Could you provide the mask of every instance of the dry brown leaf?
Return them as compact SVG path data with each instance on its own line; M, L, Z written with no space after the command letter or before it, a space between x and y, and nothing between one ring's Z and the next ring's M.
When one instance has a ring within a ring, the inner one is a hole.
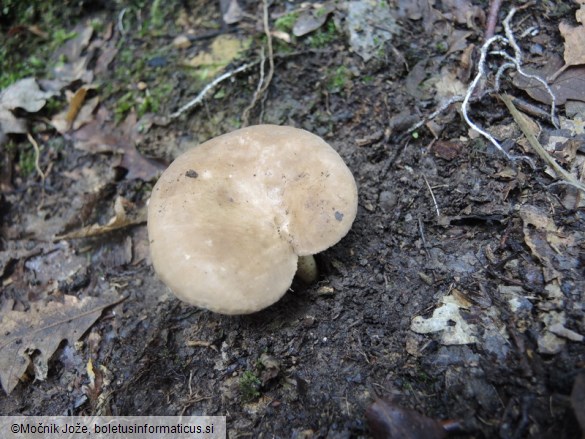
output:
M109 66L116 56L118 52L118 48L116 46L117 41L110 41L101 48L101 52L99 56L96 61L96 64L93 72L97 75L104 73L108 70Z
M523 222L524 241L531 250L532 254L543 264L545 281L548 282L560 276L553 264L557 254L559 253L558 242L557 238L561 236L555 223L547 214L536 207L525 205L520 208L519 215Z
M131 112L119 127L115 127L110 118L110 114L107 109L101 106L93 120L72 134L75 147L92 153L102 153L111 152L123 154L118 166L122 167L128 171L125 178L129 180L140 179L148 181L157 176L165 167L159 163L145 157L136 149L135 142L138 136L137 129L137 118L135 112Z
M443 0L442 5L446 16L452 15L456 22L459 24L467 25L468 29L476 29L478 25L485 23L485 13L481 7L473 5L471 1L467 0Z
M37 358L35 363L39 372L48 368L48 361L64 339L74 344L99 317L104 309L125 300L116 294L111 293L98 297L86 297L81 300L74 296L65 295L62 302L32 303L28 312L10 311L0 314L0 332L3 336L0 346L0 382L8 395L16 386L27 370L33 358ZM36 379L43 379L41 375Z
M55 239L78 239L98 236L133 225L144 223L146 220L146 213L144 209L134 212L132 216L128 216L124 205L130 203L122 197L118 197L115 201L114 208L114 215L107 224L103 225L99 224L95 224L55 237Z
M69 104L69 108L66 115L66 120L70 127L73 122L77 116L85 100L86 95L88 90L86 87L82 86L76 91L71 100Z
M585 101L585 66L574 66L568 68L557 75L549 84L550 88L555 96L557 105L563 105L568 100L572 100ZM539 81L516 74L513 80L515 86L526 91L532 98L547 105L551 105L551 97ZM557 57L551 57L541 68L537 69L526 67L525 70L528 74L534 74L545 80L550 77L555 76L555 72L559 72L563 63L561 59Z
M83 101L86 97L88 91L94 86L83 86L75 93L67 92L67 98L70 103L68 108L54 116L51 120L51 123L58 132L62 134L69 132L71 129L76 130L95 119L94 113L100 101L98 95L84 102Z
M582 24L580 25L574 27L562 21L559 25L559 30L565 40L564 55L565 64L569 66L574 65L585 64L585 25L584 27L583 22L585 15L585 4L581 4L580 8L576 13L576 20Z
M139 134L138 131L139 122L136 114L133 110L120 126L120 132L124 139L120 146L123 153L121 160L118 166L127 170L125 177L126 180L140 179L144 181L148 181L160 174L164 170L165 166L160 163L145 157L139 152L135 145Z
M563 22L559 24L559 30L565 40L564 53L564 58L566 65L576 65L585 64L585 26L581 25L575 27Z

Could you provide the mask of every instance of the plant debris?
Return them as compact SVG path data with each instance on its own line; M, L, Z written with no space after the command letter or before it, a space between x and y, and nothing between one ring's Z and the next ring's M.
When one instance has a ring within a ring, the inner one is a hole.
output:
M76 342L99 317L105 308L116 304L124 299L112 294L97 298L93 297L86 297L80 301L77 297L64 295L62 301L42 302L33 302L28 312L16 311L11 311L3 313L0 323L0 332L6 335L0 345L0 381L6 393L11 393L22 378L30 365L34 363L34 373L35 379L42 381L47 378L48 362L62 341L67 340L71 344Z

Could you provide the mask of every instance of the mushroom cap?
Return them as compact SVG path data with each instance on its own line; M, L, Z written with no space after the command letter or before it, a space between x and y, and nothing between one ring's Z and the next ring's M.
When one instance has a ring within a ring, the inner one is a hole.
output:
M182 154L164 172L153 189L148 209L148 230L152 260L156 273L178 298L194 305L224 314L245 314L260 310L274 303L283 296L291 285L297 266L298 256L315 254L335 244L349 231L357 213L357 190L354 178L338 153L319 137L304 130L285 126L259 125L245 128L214 138Z

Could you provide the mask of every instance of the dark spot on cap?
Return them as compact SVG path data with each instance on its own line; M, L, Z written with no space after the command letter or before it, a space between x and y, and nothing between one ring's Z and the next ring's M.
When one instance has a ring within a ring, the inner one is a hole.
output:
M196 178L198 177L198 173L195 170L191 169L187 171L186 170L185 176L189 178Z
M335 214L335 219L338 221L342 221L344 214L338 211L336 211Z

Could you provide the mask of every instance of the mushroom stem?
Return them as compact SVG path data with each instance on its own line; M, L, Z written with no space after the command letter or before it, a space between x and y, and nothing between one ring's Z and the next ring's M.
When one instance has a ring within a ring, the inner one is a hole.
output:
M304 282L308 284L315 282L317 279L319 274L317 265L315 259L313 255L307 255L305 256L300 256L298 260L296 275L299 278Z

